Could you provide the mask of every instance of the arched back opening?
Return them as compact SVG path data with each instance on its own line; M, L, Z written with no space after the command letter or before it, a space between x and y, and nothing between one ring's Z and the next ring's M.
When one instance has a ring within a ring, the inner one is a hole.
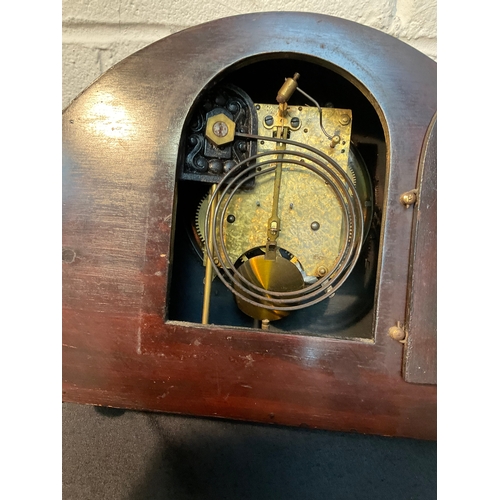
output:
M298 87L315 100L326 116L329 110L348 110L350 115L347 171L358 187L363 186L362 200L365 226L362 247L348 277L333 297L297 311L271 324L272 330L301 334L351 338L373 339L373 314L380 233L386 178L387 147L381 113L369 92L342 70L325 61L305 54L287 53L265 53L245 59L219 73L195 99L183 129L177 168L177 205L170 288L177 291L167 296L167 320L200 323L203 299L204 261L206 265L204 224L210 182L218 183L238 161L230 155L231 145L221 152L204 138L208 119L225 109L232 116L229 107L232 98L244 102L247 96L250 103L247 122L240 121L241 129L256 134L274 127L263 122L270 116L264 116L259 108L263 103L277 107L276 96L285 79L299 73ZM260 327L260 323L237 308L235 298L219 279L212 281L210 323L238 327ZM331 202L320 193L295 186L296 199L280 199L281 210L299 211L299 205L307 201L309 214L297 223L314 229L316 220L307 220L324 217L319 227L326 228L334 213L323 210ZM312 137L313 129L300 121L302 135L289 135L289 139L298 139L315 144L327 134L329 146L338 126L332 119L323 121L323 134L315 127L316 137ZM307 113L308 119L319 123L319 111L314 103L301 92L294 92L288 101L289 108ZM255 232L247 225L262 206L260 195L252 195L253 187L248 184L245 195L251 202L245 202L247 232ZM320 258L308 267L314 270L303 274L321 279L322 266ZM253 151L249 142L240 142L238 147L249 156L261 150L258 140ZM249 258L239 245L232 260L236 263ZM294 257L304 249L286 248ZM250 252L256 246L253 240L246 243ZM239 97L230 93L236 88L243 91ZM320 235L311 228L311 239ZM335 151L344 153L341 142ZM253 131L250 116L255 110L254 120ZM229 221L235 214L225 213ZM300 192L305 193L306 200L301 199ZM241 238L250 238L242 232ZM325 236L325 246L330 235ZM245 218L238 216L239 223Z

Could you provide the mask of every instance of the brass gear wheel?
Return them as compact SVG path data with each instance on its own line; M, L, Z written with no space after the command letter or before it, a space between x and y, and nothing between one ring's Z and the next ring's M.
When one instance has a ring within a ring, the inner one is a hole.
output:
M208 191L203 198L199 202L196 210L194 224L196 232L200 240L203 249L205 242L205 232L204 228L207 211L209 196Z

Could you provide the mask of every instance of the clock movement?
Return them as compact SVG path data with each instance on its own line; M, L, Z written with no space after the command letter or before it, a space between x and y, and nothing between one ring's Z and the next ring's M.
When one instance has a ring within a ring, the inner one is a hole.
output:
M375 203L372 177L359 150L370 144L367 136L360 137L358 130L366 130L370 117L365 116L352 137L352 110L335 108L329 101L321 105L298 86L299 73L283 79L282 88L258 89L260 78L251 78L246 71L240 71L211 86L198 96L184 128L184 141L178 164L178 211L173 253L173 280L170 288L182 293L169 296L166 306L168 318L209 324L210 314L216 324L321 335L360 337L372 335L368 324L372 319L374 284L381 208L374 220ZM309 72L309 79L323 99L332 95L325 89L321 90L315 82L321 79L334 87L343 88L329 72L305 63L294 62ZM278 71L295 63L271 60L254 66L253 71L267 76L268 81L280 82ZM254 103L247 91L226 80L238 82L252 94L267 96L275 94L275 103ZM383 149L382 128L372 124L376 131L370 137L372 147ZM366 154L372 170L376 171L376 155ZM363 95L354 93L352 104L356 109ZM288 103L296 91L300 94L294 106ZM356 267L356 272L343 290L343 286ZM211 292L214 278L219 283Z

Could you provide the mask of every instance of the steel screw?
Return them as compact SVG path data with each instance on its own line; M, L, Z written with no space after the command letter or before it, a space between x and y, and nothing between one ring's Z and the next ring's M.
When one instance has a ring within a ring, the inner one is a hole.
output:
M214 134L218 137L224 137L228 134L229 130L227 124L221 121L216 121L218 122L215 122L212 128Z
M298 117L293 117L290 122L291 126L295 128L299 127L300 123L300 121Z
M318 274L322 276L324 276L326 274L327 270L324 266L320 266L318 269Z
M311 223L311 229L314 231L316 231L320 228L320 224L316 221L315 221Z
M274 120L272 116L271 115L267 115L264 120L266 125L268 126L272 126L274 122Z

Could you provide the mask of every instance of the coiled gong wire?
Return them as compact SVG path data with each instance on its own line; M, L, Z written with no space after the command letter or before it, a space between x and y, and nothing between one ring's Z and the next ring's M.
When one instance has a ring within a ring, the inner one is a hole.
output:
M292 150L268 150L254 155L235 165L223 178L217 186L208 203L207 214L211 214L211 206L216 202L213 223L209 226L209 216L205 221L205 234L208 235L210 230L213 244L213 252L206 244L206 252L212 266L219 278L231 292L252 305L270 310L281 311L291 311L308 307L334 295L336 291L345 281L354 267L360 254L363 238L363 211L361 202L352 180L336 161L321 151L309 145L287 139L240 133L236 136L263 141L272 141L302 148L314 154ZM232 263L224 242L224 222L229 203L236 192L248 181L260 175L265 175L275 171L278 163L296 165L307 168L325 181L332 189L340 203L343 219L347 228L340 255L334 268L315 282L295 291L281 292L272 291L259 286L246 279ZM282 154L285 158L274 158ZM225 263L219 267L218 263Z

